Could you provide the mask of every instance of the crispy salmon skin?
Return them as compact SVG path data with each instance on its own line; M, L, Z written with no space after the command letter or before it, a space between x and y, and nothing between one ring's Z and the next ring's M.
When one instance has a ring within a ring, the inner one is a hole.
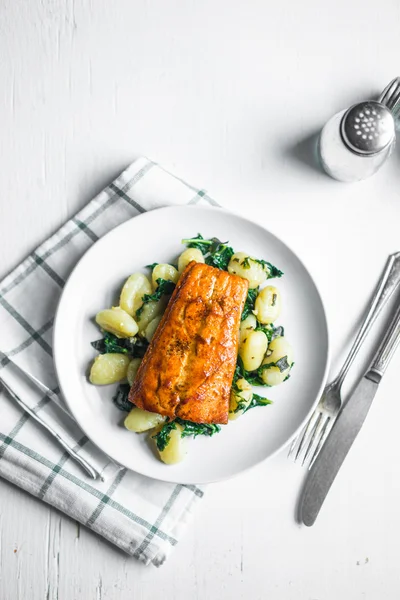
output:
M248 282L244 279L202 263L190 262L180 277L166 310L141 364L129 395L129 400L140 408L167 416L171 419L177 417L197 423L228 423L228 415L230 391L238 352L240 319L248 291Z

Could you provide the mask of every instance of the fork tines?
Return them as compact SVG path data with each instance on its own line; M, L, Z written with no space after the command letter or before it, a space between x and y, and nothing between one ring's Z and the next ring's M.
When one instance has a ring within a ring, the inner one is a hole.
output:
M301 461L302 466L308 464L308 468L310 468L318 454L333 424L331 416L316 410L311 417L302 431L293 441L289 450L288 457L293 456L295 462Z

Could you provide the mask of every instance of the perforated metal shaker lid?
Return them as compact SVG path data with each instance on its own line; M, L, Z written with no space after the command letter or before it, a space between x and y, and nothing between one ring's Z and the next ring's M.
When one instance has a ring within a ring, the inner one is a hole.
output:
M395 124L393 116L390 110L384 105L379 102L373 101L367 101L355 105L349 108L343 116L341 124L341 134L344 142L349 149L353 152L365 156L379 153L389 146L393 142L395 135Z

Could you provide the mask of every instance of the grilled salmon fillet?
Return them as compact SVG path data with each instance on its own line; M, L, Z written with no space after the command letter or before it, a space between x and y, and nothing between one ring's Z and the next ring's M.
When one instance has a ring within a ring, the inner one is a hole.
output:
M172 419L176 417L198 423L227 423L230 392L238 351L240 321L249 286L247 280L202 263L190 262L184 270L171 297L165 313L146 352L130 391L129 400L139 408L164 415Z

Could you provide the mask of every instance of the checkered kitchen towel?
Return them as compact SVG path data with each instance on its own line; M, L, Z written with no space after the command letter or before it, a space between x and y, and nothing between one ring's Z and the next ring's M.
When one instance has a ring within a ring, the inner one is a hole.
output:
M87 439L66 411L57 383L52 360L52 333L54 313L65 281L76 263L94 242L116 226L142 212L163 206L202 203L217 204L202 190L196 189L170 174L148 159L141 158L128 167L119 177L32 254L0 283L0 382L0 455L0 476L6 479L79 521L138 559L159 566L179 539L186 524L203 493L197 486L171 484L152 480L117 466ZM18 366L41 382L42 392L23 375Z

